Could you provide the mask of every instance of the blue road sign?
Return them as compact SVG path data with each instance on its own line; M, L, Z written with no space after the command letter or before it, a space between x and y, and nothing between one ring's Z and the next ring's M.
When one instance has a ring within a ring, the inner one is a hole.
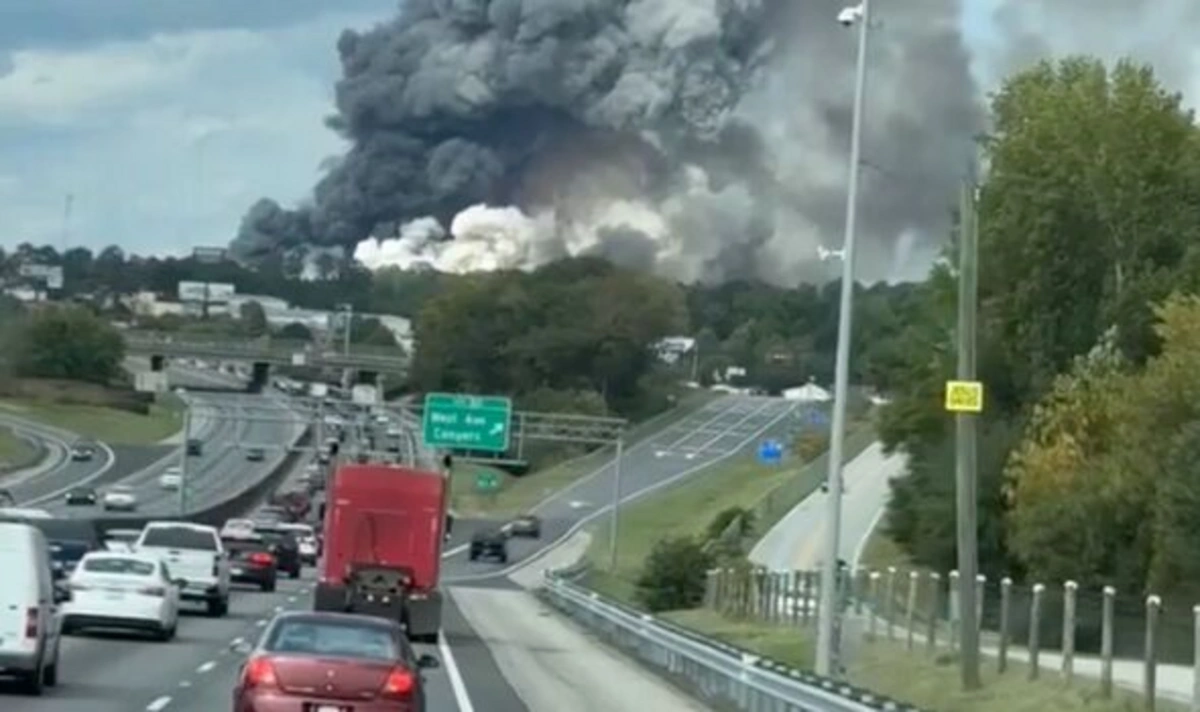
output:
M781 462L783 455L783 448L781 443L775 440L766 440L761 443L758 454L760 461L765 464L777 464Z

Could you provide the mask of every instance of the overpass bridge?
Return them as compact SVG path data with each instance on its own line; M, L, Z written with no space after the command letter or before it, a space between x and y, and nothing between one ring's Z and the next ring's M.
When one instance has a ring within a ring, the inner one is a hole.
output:
M265 383L270 366L283 366L325 368L356 372L361 376L386 374L403 376L407 373L408 358L402 351L394 347L351 345L348 350L328 347L314 342L270 338L240 339L216 335L131 330L123 332L127 355L150 357L153 370L162 370L163 359L178 358L248 362L254 364L254 381Z

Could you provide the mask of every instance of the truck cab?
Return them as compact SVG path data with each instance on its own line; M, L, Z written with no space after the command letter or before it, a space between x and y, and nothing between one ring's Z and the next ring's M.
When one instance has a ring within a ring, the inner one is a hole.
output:
M341 465L334 474L324 517L323 559L313 607L320 611L342 611L390 618L403 624L413 641L436 642L439 633L442 598L438 586L447 510L448 485L441 472L377 463Z

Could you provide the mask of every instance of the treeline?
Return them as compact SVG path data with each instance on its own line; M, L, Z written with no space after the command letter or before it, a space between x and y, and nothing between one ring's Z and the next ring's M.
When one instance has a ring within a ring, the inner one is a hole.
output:
M1013 573L1048 582L1070 578L1087 585L1112 584L1124 591L1200 589L1200 554L1194 545L1200 526L1200 304L1194 296L1200 281L1200 131L1178 95L1160 85L1150 68L1123 61L1110 69L1097 60L1079 57L1031 68L1008 79L991 101L991 133L982 147L989 170L979 192L980 267L979 372L987 392L979 445L980 556L986 574ZM892 374L897 398L883 412L881 431L887 445L909 454L909 477L895 481L887 528L918 562L944 570L955 568L953 421L941 409L943 383L954 373L955 273L941 264L913 298L922 306L902 337L903 365Z
M31 378L77 381L106 386L123 381L126 377L121 365L125 355L124 343L118 331L107 321L85 306L69 304L42 306L30 312L20 301L7 297L0 297L0 380Z
M0 255L0 276L14 277L23 262L63 265L66 297L101 305L113 305L112 297L146 290L173 295L180 280L231 282L240 293L276 296L302 307L333 311L348 303L358 312L392 314L412 318L418 334L413 383L416 387L524 393L531 406L642 414L664 405L672 394L667 384L694 376L705 385L733 373L732 384L774 392L812 380L827 385L832 381L839 283L788 289L750 282L686 286L617 268L592 258L567 260L534 272L460 276L417 270L384 269L374 273L327 256L319 278L302 279L303 265L295 260L274 260L251 270L229 261L210 264L187 258L143 258L109 247L94 255L81 247L59 254L54 248L23 245ZM857 289L854 380L887 391L896 385L892 376L905 348L906 326L921 307L921 292L915 285L881 285ZM309 339L313 336L302 324L268 327L261 310L251 302L237 316L138 318L138 326L156 329L223 333L252 339L268 333L282 338ZM668 369L654 357L652 345L664 336L695 336L699 348ZM351 334L353 343L393 345L392 334L376 320L357 318ZM130 318L118 309L110 316Z

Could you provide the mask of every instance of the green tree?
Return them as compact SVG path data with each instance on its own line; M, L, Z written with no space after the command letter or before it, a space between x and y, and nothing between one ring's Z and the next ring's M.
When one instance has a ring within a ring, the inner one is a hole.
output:
M652 612L696 608L703 600L707 571L714 565L713 556L707 551L702 542L693 537L677 537L660 540L656 543L647 558L636 582L636 595L639 602Z
M281 339L301 341L313 341L313 332L306 325L296 322L292 322L287 324L279 330L278 334Z
M38 309L26 321L16 340L16 370L21 376L74 380L106 384L119 376L124 355L124 343L119 333L110 325L83 307L75 306L54 306Z
M247 301L239 306L239 316L244 333L252 337L262 336L268 332L269 327L265 312L261 304L257 301Z
M1055 63L1044 62L1007 80L991 105L994 132L985 145L989 170L980 203L980 294L987 325L994 333L990 345L1002 354L1015 401L1031 403L1077 355L1087 352L1110 326L1116 325L1121 350L1137 363L1155 351L1150 305L1164 298L1184 277L1181 267L1193 260L1200 229L1200 148L1192 114L1182 108L1180 96L1164 89L1149 67L1121 61L1110 71L1097 59L1077 57Z

